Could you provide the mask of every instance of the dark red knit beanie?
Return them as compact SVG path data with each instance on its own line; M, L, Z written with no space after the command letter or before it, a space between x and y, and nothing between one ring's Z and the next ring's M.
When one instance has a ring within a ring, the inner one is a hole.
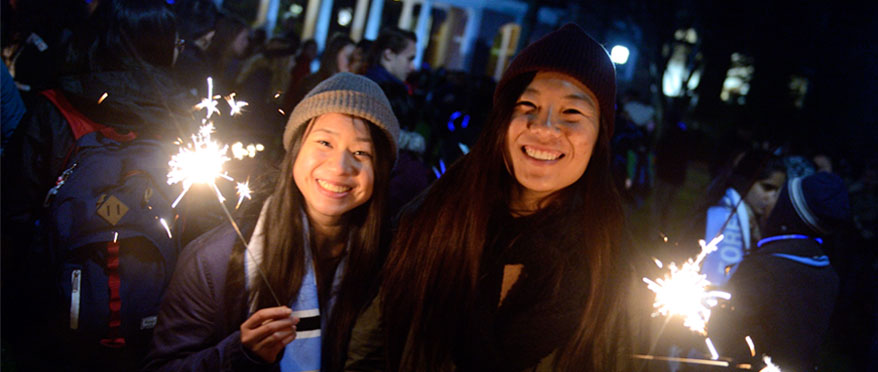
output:
M496 107L499 94L513 78L525 73L541 71L559 72L575 78L591 90L598 99L602 125L607 132L608 136L612 136L614 126L615 106L615 67L604 47L588 35L577 25L570 23L550 33L526 47L515 57L503 75L494 92L494 103Z

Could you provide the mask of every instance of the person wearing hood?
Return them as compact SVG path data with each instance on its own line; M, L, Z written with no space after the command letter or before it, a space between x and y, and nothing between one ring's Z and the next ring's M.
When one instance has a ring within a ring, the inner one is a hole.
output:
M139 135L165 138L169 141L183 133L176 127L194 102L184 101L185 94L174 83L167 71L174 63L177 53L175 46L178 40L173 13L166 3L153 1L126 1L102 0L90 19L89 28L80 30L74 35L70 65L77 72L61 77L54 95L65 99L77 111L90 120L108 127L120 134L135 132ZM71 126L57 107L47 96L41 94L19 124L3 154L2 164L3 318L4 341L8 341L22 366L28 369L29 362L56 362L41 345L57 342L57 330L46 329L51 322L40 316L48 308L46 288L39 287L43 281L55 282L46 261L31 262L38 250L45 245L45 237L38 233L38 218L43 212L44 198L56 182L73 150L75 139ZM40 319L23 323L20 319Z
M825 172L819 172L806 177L790 179L785 183L776 202L770 210L764 229L764 235L739 264L736 274L728 281L725 288L731 295L730 301L713 313L708 326L708 335L722 354L742 363L749 361L755 366L763 366L763 356L769 356L772 362L784 370L797 371L814 371L822 341L827 332L839 289L839 278L822 247L822 238L837 229L849 219L849 202L845 185L838 176ZM756 351L751 353L745 340L748 335Z

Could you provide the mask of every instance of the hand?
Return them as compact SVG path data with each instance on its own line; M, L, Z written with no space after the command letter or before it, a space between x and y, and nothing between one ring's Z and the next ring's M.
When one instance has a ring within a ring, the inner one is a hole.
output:
M274 363L280 353L286 345L294 340L296 336L296 325L300 318L291 317L292 310L284 306L261 309L253 314L240 326L241 336L241 342L245 348L268 363Z

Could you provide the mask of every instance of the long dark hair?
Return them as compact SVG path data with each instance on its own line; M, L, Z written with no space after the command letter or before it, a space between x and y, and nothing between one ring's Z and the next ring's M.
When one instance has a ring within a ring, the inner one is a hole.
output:
M507 169L506 134L516 100L534 78L535 72L517 76L502 91L486 127L471 153L461 159L436 181L424 198L421 206L402 221L389 254L382 282L382 309L387 335L388 364L391 370L437 370L450 368L452 349L463 317L475 302L483 251L491 238L487 233L492 212L508 209L516 179ZM623 350L617 330L622 321L619 309L625 281L619 280L618 252L614 250L622 222L621 204L610 175L609 135L601 130L585 174L573 184L548 198L540 214L563 215L563 218L537 222L560 224L564 234L587 244L575 253L582 256L570 262L559 262L560 266L582 264L588 276L587 299L582 305L583 310L573 336L561 346L555 359L555 368L603 371L613 370L618 356ZM554 282L564 279L557 275Z
M375 152L373 193L369 201L349 212L346 218L351 241L343 278L329 322L332 326L324 330L321 369L329 371L342 370L351 330L356 317L378 291L376 278L386 254L385 228L382 223L385 219L383 214L393 157L388 151L391 147L388 136L375 125L367 121ZM305 260L304 223L302 216L305 201L294 180L292 170L308 128L312 125L313 121L299 127L293 135L291 147L284 158L267 208L264 229L264 248L262 268L265 272L268 282L284 306L297 297L305 272ZM263 280L257 280L253 289L249 293L249 303L254 304L257 309L278 306ZM238 293L246 285L243 281L243 261L244 253L242 245L232 256L229 265ZM313 252L315 259L319 259L319 252ZM317 271L316 278L323 276Z
M332 36L320 59L320 67L316 73L322 78L321 81L338 72L339 72L338 61L338 53L344 48L349 45L355 45L352 39L343 34L337 33Z
M91 16L89 24L75 34L68 59L71 72L98 71L127 71L155 67L169 68L173 65L175 44L177 33L174 13L164 1L144 0L102 0Z

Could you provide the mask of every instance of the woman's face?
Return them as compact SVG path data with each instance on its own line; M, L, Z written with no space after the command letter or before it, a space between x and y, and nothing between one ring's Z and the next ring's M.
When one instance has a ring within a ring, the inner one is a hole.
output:
M335 223L346 213L368 201L372 195L374 176L374 151L373 144L367 124L361 119L343 114L329 113L317 118L305 134L301 148L293 166L293 178L304 198L309 218L318 223L329 224Z
M527 206L547 196L572 184L583 175L588 165L599 131L599 106L595 95L585 86L568 75L552 72L539 72L516 102L507 133L506 141L511 169L520 187L520 201Z
M338 72L351 72L350 65L351 57L355 49L355 45L349 44L344 47L340 49L336 57L337 61Z
M756 215L761 216L765 216L771 211L777 200L781 189L785 181L786 176L784 172L777 171L772 173L769 177L757 181L748 191L744 199Z

